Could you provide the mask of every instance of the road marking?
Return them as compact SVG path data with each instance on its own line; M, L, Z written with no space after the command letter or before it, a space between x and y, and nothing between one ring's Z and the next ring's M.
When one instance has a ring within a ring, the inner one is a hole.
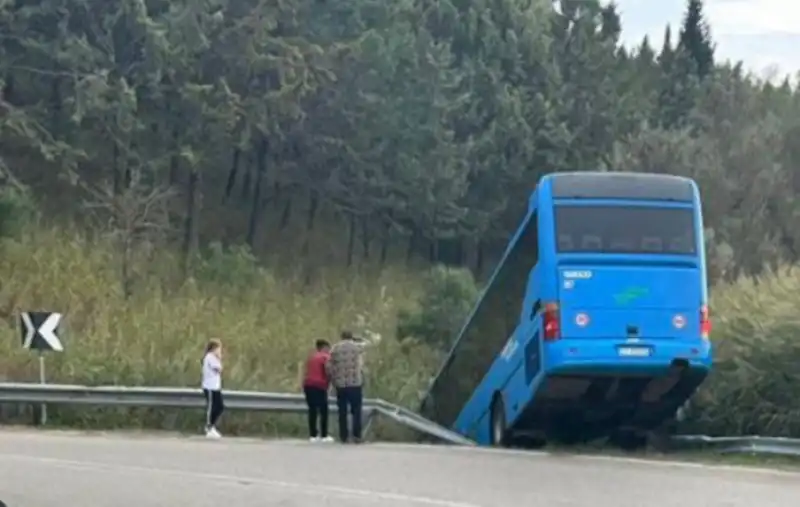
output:
M257 485L263 487L292 490L305 495L333 495L353 499L357 498L395 502L405 504L427 505L434 507L483 507L479 505L430 497L338 486L271 480L258 477L239 476L182 470L99 462L13 454L0 454L0 460L8 460L25 461L58 466L63 468L112 472L141 473L152 475L167 476L208 481L208 480L239 485Z

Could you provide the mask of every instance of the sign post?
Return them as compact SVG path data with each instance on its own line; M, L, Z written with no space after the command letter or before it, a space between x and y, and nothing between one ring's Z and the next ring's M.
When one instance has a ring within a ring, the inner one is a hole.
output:
M23 348L37 351L39 361L39 380L41 384L46 384L46 377L45 352L49 350L60 352L64 350L62 342L57 333L63 314L52 312L23 312L20 316L20 323L22 343ZM41 409L39 423L45 426L47 418L46 405L42 404Z

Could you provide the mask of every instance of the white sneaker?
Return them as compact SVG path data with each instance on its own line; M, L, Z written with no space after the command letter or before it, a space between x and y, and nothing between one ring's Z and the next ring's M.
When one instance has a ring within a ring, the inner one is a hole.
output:
M319 437L310 437L309 441L313 443L319 442L320 441Z
M329 436L327 436L323 438L322 437L321 441L326 443L330 443L334 442L334 441L333 437Z
M209 438L217 439L221 438L221 435L214 427L210 428L206 431L206 437Z

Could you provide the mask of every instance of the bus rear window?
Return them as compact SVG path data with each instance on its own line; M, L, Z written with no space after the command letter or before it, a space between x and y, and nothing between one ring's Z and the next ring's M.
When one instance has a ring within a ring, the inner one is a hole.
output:
M696 255L696 246L693 209L684 208L670 208L631 206L578 206L560 205L555 207L555 215L557 250L560 253L602 253Z

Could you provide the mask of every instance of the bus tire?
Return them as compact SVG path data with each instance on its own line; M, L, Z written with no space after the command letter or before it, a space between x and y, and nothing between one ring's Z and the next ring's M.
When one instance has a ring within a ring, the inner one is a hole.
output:
M495 397L491 407L490 428L490 445L498 447L508 447L509 443L504 406L502 395L498 394Z

